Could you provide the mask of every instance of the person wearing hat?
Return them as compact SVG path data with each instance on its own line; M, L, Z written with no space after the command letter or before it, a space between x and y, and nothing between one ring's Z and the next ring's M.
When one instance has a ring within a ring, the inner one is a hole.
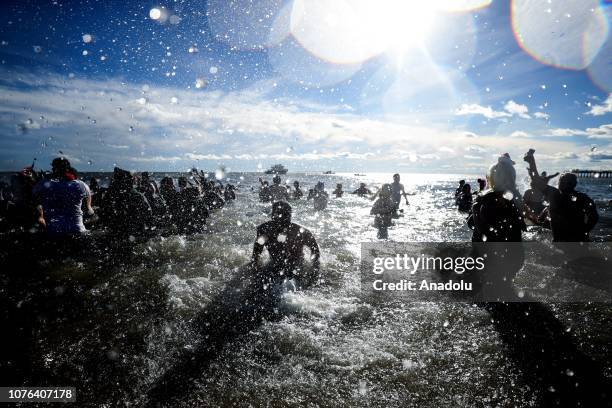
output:
M312 284L318 280L320 267L319 263L320 253L319 247L313 234L307 229L291 221L292 209L288 202L278 201L272 204L271 220L262 224L257 227L257 238L254 244L252 258L252 263L268 282L279 283L283 280L295 278L303 284ZM308 248L311 254L312 270L309 271L305 264L304 248ZM269 254L269 261L267 265L261 265L260 258L265 248Z
M52 172L51 179L41 181L34 186L33 194L38 205L41 216L41 223L46 229L47 233L54 235L79 235L87 232L83 220L82 204L84 200L86 210L89 215L93 215L93 210L91 206L91 194L88 185L77 178L77 173L68 160L60 157L52 161Z

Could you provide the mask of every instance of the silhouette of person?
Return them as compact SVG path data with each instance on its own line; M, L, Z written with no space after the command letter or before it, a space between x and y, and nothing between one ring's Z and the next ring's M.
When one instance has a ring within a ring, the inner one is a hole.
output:
M264 280L271 283L278 283L281 279L299 279L301 284L313 284L319 277L319 263L320 251L314 235L307 229L291 221L292 209L288 202L278 201L272 204L272 220L257 226L257 238L254 244L252 258L253 263ZM305 268L304 246L311 251L312 272L308 272ZM260 258L265 248L268 252L270 261L267 265L260 265Z

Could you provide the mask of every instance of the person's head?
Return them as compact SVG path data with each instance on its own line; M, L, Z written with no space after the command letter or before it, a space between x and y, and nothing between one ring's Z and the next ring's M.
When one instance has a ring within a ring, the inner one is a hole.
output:
M365 189L366 187L366 183L360 183L360 189Z
M465 180L459 180L459 184L461 188L465 183Z
M541 174L542 177L547 177L547 172L546 171L542 171Z
M488 173L488 183L493 190L498 191L510 191L514 192L516 189L516 172L512 161L506 156L500 156L497 163L491 166Z
M161 188L168 189L174 189L174 182L172 178L170 177L163 177L160 182Z
M281 225L289 225L291 222L292 209L290 205L286 202L282 201L278 201L272 204L272 212L271 216L273 221Z
M263 181L262 185L265 187L268 187L269 185L268 181Z
M94 177L91 177L89 182L89 186L91 190L98 188L99 186L98 180Z
M295 188L298 188L300 184L299 185L299 181L295 180L297 181L293 181L295 182L293 183Z
M400 175L396 173L396 174L393 175L393 181L395 182L399 182L400 180Z
M150 176L149 172L142 172L140 176L140 178L143 183L145 182L149 182L150 180Z
M477 180L479 187L480 190L484 190L486 186L486 180L484 179L478 178Z
M340 183L339 182L336 186L336 189L341 190L342 190L343 185Z
M563 193L571 193L574 191L577 184L577 176L572 173L565 173L560 176L559 180L558 185L559 190Z
M114 170L111 184L116 187L123 189L128 189L133 187L133 180L134 182L133 176L129 171L116 167L115 166Z
M320 181L316 183L315 190L321 191L324 190L324 183Z
M462 192L468 194L471 192L471 186L469 183L465 183L462 188Z
M379 194L380 198L384 198L384 199L392 197L391 196L391 186L388 184L383 184L381 187L380 193Z
M272 180L274 184L278 185L279 184L281 183L281 177L279 175L275 175Z
M62 157L58 157L58 158L53 159L52 164L51 162L53 176L58 177L64 177L66 173L70 172L71 165L68 159Z
M182 176L178 178L178 184L179 188L185 188L187 186L188 182L186 177Z

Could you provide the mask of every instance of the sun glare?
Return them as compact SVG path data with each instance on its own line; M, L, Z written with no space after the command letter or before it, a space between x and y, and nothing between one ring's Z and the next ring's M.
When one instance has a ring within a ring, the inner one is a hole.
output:
M421 44L435 24L437 9L436 2L409 2L402 0L382 0L375 2L368 0L295 0L291 15L291 32L300 44L314 55L329 62L345 64L361 62L387 51L401 51Z

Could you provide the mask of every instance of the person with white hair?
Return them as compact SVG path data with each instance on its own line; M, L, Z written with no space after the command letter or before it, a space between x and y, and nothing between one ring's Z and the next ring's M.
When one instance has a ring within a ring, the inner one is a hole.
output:
M516 172L513 162L507 152L499 157L497 162L490 167L487 176L487 181L489 188L477 197L473 205L470 223L473 227L472 242L522 242L522 231L527 229L522 215L520 196L516 186Z

